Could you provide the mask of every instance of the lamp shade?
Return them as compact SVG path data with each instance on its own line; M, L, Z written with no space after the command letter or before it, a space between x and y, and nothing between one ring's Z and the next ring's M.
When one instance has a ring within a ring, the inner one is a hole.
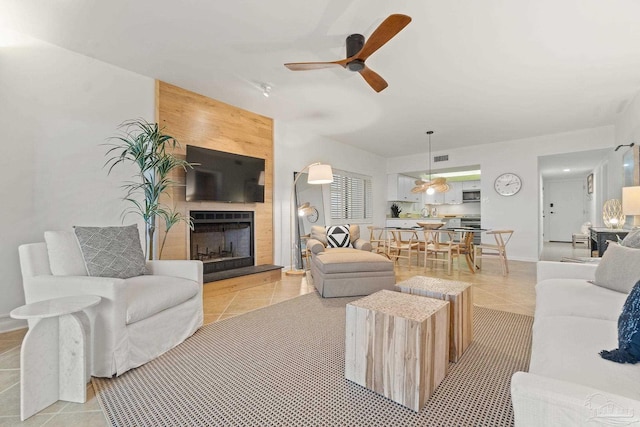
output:
M625 215L640 215L640 186L634 186L630 187L622 187L622 210Z
M307 182L310 184L327 184L333 182L333 175L331 166L327 164L316 164L309 167L308 173L308 177Z

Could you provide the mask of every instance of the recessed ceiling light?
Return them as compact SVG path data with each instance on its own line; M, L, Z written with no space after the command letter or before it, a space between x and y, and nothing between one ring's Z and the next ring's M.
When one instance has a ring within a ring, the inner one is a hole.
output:
M564 171L562 172L569 172L572 170L568 168L566 168L562 170Z

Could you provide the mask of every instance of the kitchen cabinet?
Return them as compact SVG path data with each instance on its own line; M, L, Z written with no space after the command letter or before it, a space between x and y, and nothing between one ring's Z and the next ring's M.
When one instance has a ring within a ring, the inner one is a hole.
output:
M463 182L448 182L449 187L449 191L444 194L444 204L462 204L462 196Z
M479 190L481 189L480 180L473 180L471 181L463 181L462 184L462 190Z
M444 220L437 218L423 218L419 219L415 218L407 218L405 219L401 218L399 219L395 218L393 219L387 219L385 223L386 227L409 228L419 227L418 222L443 222Z
M426 193L424 193L424 204L431 205L440 205L445 203L445 193L439 193L435 193L430 195Z
M461 227L461 218L444 218L441 220L446 221L446 223L445 227L448 228L457 228Z
M421 193L412 193L411 191L415 186L415 182L416 178L400 174L388 174L387 201L397 201L415 203L421 203Z

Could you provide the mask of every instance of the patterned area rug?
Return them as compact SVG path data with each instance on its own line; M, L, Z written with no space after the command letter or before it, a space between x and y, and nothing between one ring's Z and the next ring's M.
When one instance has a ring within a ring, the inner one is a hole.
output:
M516 371L529 369L532 317L475 307L474 320L474 341L458 363L451 363L448 375L421 411L417 413L344 378L345 305L356 298L324 299L314 293L203 327L184 343L151 362L114 379L93 378L92 382L107 417L113 426L406 426L444 425L505 426L514 425L510 396L510 377Z

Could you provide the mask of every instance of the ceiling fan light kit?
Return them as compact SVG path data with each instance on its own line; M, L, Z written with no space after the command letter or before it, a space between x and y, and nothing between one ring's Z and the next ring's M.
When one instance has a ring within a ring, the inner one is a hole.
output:
M388 83L378 74L366 66L365 62L367 58L385 44L411 22L410 16L399 14L393 14L388 17L376 28L367 41L363 35L359 34L352 34L346 38L346 59L336 61L322 62L292 63L283 64L289 69L293 71L301 71L328 68L340 66L354 72L359 72L368 84L378 93L388 87Z

